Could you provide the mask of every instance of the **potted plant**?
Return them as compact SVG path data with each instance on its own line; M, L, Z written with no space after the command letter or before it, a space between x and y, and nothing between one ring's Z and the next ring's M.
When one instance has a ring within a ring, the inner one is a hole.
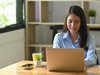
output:
M95 9L90 9L88 14L89 16L89 22L93 24L94 23L95 23L96 11Z
M41 57L42 59L43 55L42 53L34 53L32 54L34 67L40 67L42 62Z

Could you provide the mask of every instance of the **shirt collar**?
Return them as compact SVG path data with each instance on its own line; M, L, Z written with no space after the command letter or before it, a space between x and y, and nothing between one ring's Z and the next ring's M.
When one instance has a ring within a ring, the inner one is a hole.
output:
M65 39L69 37L69 35L68 31L66 32L64 32L63 37L63 39ZM77 42L80 38L80 35L79 33L77 40Z
M63 39L66 39L69 35L69 33L68 32L64 32L63 37Z

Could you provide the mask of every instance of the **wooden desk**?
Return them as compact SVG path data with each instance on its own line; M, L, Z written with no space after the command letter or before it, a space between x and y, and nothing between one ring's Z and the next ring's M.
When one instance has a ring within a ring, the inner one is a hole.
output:
M38 68L34 68L31 70L26 70L23 68L21 66L27 63L32 63L32 61L23 61L25 60L21 61L17 63L11 65L4 68L0 69L0 75L100 75L100 66L96 66L88 67L86 71L84 72L51 72L47 71L46 67Z

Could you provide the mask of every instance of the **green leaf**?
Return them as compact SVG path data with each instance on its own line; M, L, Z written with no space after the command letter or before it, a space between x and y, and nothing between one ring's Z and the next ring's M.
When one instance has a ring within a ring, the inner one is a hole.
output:
M88 15L91 16L96 16L96 10L93 9L89 10L89 11Z

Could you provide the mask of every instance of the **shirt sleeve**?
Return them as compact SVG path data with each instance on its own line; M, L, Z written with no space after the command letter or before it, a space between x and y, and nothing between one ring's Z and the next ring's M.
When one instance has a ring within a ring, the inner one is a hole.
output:
M95 45L95 39L93 35L91 34L90 33L87 40L87 44L88 50L86 54L86 58L84 59L85 61L85 65L88 66L96 64L97 60L97 57L95 53L96 48Z

